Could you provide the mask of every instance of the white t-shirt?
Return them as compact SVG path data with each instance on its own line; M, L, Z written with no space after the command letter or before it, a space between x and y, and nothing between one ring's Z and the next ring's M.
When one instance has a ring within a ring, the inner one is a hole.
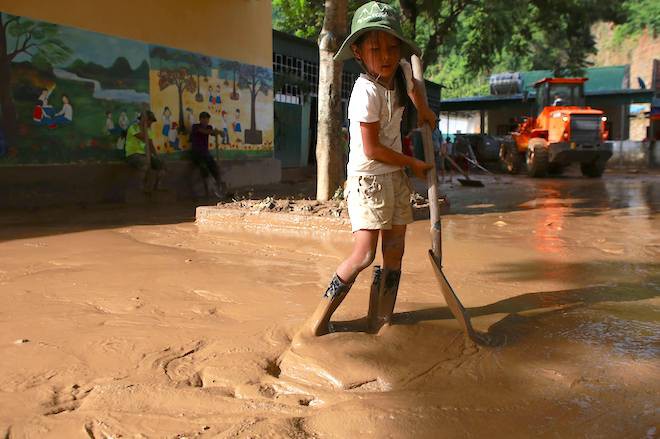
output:
M349 161L347 167L347 175L379 175L396 171L402 168L375 160L368 159L364 152L360 122L368 123L379 122L379 140L382 145L400 153L402 152L402 145L400 132L402 116L404 109L403 104L398 102L396 90L388 90L365 74L361 74L354 85L349 102L348 111L350 144ZM406 84L409 92L412 88L412 71L408 63L402 59L401 63L406 79Z

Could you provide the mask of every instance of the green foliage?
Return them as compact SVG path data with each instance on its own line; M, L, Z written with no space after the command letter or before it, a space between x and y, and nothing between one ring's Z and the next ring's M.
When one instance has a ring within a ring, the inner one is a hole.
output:
M273 27L277 30L291 34L301 38L312 40L316 40L322 27L324 15L324 0L273 0Z
M272 0L273 14L273 25L274 29L306 39L316 41L322 28L325 9L325 0ZM366 2L366 0L348 0L349 20L353 13L358 7Z
M646 28L655 39L660 31L660 2L657 0L628 0L623 3L623 8L626 15L626 21L615 28L614 43L618 45L626 38L639 36Z
M31 58L32 63L39 68L45 68L51 65L66 61L70 56L72 51L60 38L58 25L50 23L36 22L21 17L3 14L0 14L0 19L4 22L6 35L15 42L13 50L8 53L10 60L19 55L23 55Z
M403 14L403 31L415 40L423 50L427 78L446 85L445 96L463 96L487 92L487 77L493 72L549 69L559 76L582 74L589 65L588 58L596 49L591 27L597 21L610 21L618 24L615 35L620 38L639 34L645 27L655 35L660 31L660 1L654 0L554 0L390 0ZM274 24L277 29L306 38L315 39L323 23L324 1L273 0ZM365 2L349 1L349 15L360 4Z
M446 43L439 50L437 61L441 68L432 70L434 74L432 79L448 86L444 96L466 96L487 91L485 84L489 75L494 72L552 69L557 76L580 75L588 64L588 56L595 52L595 43L590 27L599 20L620 21L622 16L620 4L612 0L561 0L550 2L542 0L518 0L510 1L492 0L470 6L464 12L457 23L455 32L447 38ZM462 57L465 62L457 62Z
M430 81L441 83L446 87L443 91L443 97L449 98L488 94L488 85L487 78L482 75L471 75L466 73L469 71L466 58L452 51L449 55L444 58L442 63L432 65L427 68L425 74Z

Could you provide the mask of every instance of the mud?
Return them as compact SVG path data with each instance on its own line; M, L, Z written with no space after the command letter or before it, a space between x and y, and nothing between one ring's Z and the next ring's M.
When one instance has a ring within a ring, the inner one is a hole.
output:
M539 180L501 178L482 188L445 187L452 209L443 217L444 271L479 329L503 336L507 343L492 349L467 344L442 299L425 252L429 246L428 222L420 219L410 227L394 324L377 334L363 333L370 280L365 271L334 317L335 333L292 347L291 338L316 305L335 267L351 246L345 234L299 235L197 227L193 222L194 206L74 209L3 213L0 223L0 437L450 437L658 437L660 407L660 177L608 175L602 180L571 178Z

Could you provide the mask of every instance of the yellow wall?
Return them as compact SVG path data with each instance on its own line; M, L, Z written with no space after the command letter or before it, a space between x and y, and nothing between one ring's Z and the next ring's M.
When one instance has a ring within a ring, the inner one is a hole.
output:
M0 0L0 11L35 19L140 41L172 47L270 68L272 67L272 21L271 2L266 0L192 0L188 2L180 0L116 0L109 2L94 0L60 0L56 1L34 0Z

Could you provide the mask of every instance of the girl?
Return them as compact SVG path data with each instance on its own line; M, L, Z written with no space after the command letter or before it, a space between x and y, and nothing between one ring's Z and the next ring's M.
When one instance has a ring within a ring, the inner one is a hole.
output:
M413 221L410 201L411 187L403 168L407 165L420 180L432 166L402 153L400 130L404 103L407 93L417 109L419 122L436 125L436 117L413 84L410 64L405 59L413 53L419 55L420 51L414 43L402 36L398 14L387 4L372 1L357 9L352 22L351 33L337 53L334 59L343 61L353 56L365 72L357 79L350 97L348 110L350 142L346 199L352 227L354 243L352 253L338 267L319 305L300 333L297 339L323 335L330 332L330 317L347 295L358 274L374 261L379 235L382 239L383 268L375 267L368 313L369 330L375 332L384 324L389 323L394 308L401 272L401 262L404 252L406 225Z

